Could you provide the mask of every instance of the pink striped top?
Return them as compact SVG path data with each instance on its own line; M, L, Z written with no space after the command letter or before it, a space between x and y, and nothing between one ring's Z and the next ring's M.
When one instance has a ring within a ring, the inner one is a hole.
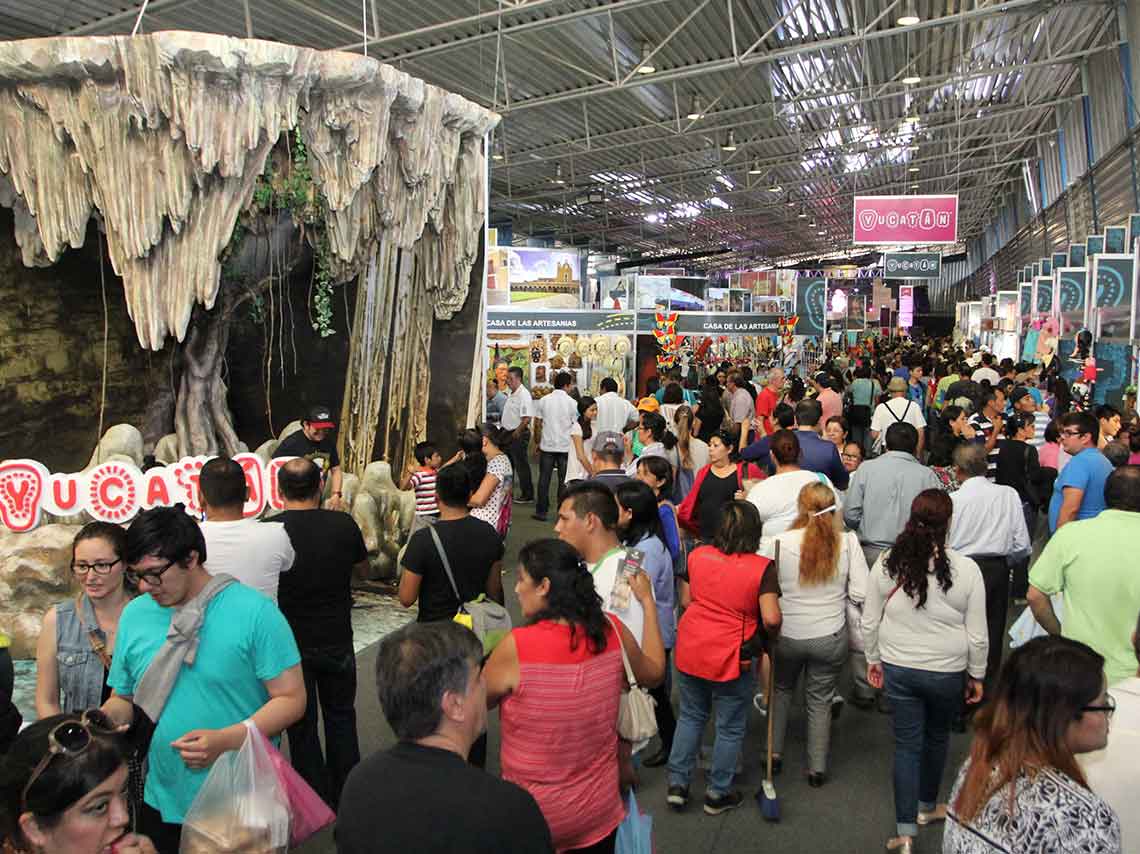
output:
M580 627L575 634L577 648L570 650L570 627L549 620L512 630L518 651L520 678L518 688L500 704L502 777L523 787L535 798L549 826L557 852L589 846L607 837L624 818L624 807L619 792L616 725L624 675L618 636L607 620L607 647L601 654L591 654Z

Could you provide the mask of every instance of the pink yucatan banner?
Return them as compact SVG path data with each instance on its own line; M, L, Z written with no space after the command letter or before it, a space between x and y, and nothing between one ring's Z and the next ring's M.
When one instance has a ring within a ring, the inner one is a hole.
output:
M854 244L952 244L957 242L958 195L913 195L909 196L856 196L854 200L853 239Z

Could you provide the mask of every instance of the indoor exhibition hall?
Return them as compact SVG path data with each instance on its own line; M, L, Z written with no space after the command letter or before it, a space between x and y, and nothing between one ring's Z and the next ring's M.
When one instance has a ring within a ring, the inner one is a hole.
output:
M1140 0L0 0L0 854L725 854L746 849L811 854L1140 854L1140 334Z

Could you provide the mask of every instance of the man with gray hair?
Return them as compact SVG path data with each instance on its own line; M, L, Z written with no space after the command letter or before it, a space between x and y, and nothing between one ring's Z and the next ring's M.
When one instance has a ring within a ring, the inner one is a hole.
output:
M517 785L492 776L466 762L470 747L485 730L487 715L482 643L469 629L450 621L408 624L380 641L376 661L376 678L381 708L398 741L396 745L361 762L351 773L342 794L335 832L338 854L406 854L448 854L460 850L477 854L554 851L547 823L532 796Z
M957 446L953 458L961 487L950 495L953 509L946 546L973 559L981 570L985 586L989 649L986 674L986 690L990 689L999 672L1004 644L1010 585L1010 565L1028 556L1031 544L1019 495L1013 487L996 484L987 478L988 460L985 445L975 443Z

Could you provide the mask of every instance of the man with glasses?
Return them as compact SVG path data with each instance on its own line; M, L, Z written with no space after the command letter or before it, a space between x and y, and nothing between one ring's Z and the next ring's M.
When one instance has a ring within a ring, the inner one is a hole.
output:
M250 719L266 736L276 736L304 714L305 694L298 650L288 623L270 599L224 575L212 577L205 569L206 547L201 530L180 504L170 508L156 508L140 514L129 527L124 557L128 577L136 581L141 594L124 609L108 682L114 693L102 708L118 725L131 725L144 714L157 724L150 746L140 827L154 842L159 852L178 853L183 819L214 762L223 752L240 748L247 734L243 721Z
M1055 480L1048 514L1050 531L1055 532L1068 523L1078 519L1084 520L1096 517L1106 507L1104 492L1106 480L1113 471L1113 466L1098 449L1099 426L1095 417L1087 412L1073 412L1061 417L1060 442L1063 450L1072 457Z

